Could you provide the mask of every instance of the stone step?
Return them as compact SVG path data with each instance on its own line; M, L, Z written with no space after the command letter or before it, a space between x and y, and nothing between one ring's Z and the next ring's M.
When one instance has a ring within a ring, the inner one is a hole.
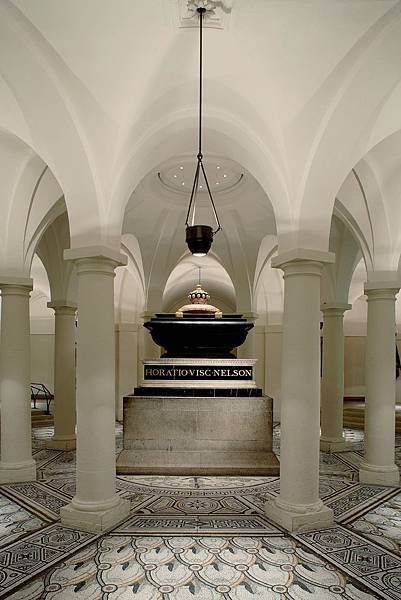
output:
M349 406L350 403L346 403L344 406L343 419L343 423L344 427L349 427L359 429L364 429L364 417L365 409L364 404L358 402L353 406ZM401 412L398 406L397 406L395 422L395 430L397 433L401 433Z
M41 420L32 420L32 427L42 427L53 426L54 424L54 420L52 416L50 415L51 416L47 416Z
M41 427L50 426L54 425L54 419L53 415L46 414L46 410L42 409L37 409L31 408L31 421L32 427Z

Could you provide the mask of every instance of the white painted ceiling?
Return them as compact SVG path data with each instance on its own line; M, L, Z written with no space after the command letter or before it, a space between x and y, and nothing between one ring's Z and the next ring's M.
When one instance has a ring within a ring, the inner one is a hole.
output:
M395 0L235 0L224 29L205 28L204 129L205 164L223 229L216 237L212 254L222 274L220 289L209 273L217 295L241 311L268 310L270 286L275 313L281 294L275 275L268 275L270 253L300 247L328 251L331 238L333 208L359 245L369 273L397 273L401 248L401 134L401 1ZM0 270L22 274L29 271L35 246L46 228L66 208L72 247L101 244L119 249L123 234L137 293L134 311L159 309L163 302L175 304L166 282L185 256L184 223L197 146L198 58L198 28L181 28L177 17L180 0L3 0L0 4L0 154L1 190L4 219L0 227ZM343 245L342 291L349 286L349 265L355 258L346 237L340 236ZM210 209L202 191L199 202L199 217L209 223ZM229 279L236 293L229 293ZM121 314L131 309L120 306Z

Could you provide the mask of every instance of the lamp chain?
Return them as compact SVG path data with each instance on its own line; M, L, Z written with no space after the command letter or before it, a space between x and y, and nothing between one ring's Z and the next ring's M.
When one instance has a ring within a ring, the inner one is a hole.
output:
M199 33L199 54L200 58L199 65L199 129L198 134L199 138L198 153L197 157L200 162L203 158L202 151L202 115L203 93L203 15L206 10L205 8L198 8L200 22Z
M199 113L198 136L198 144L197 165L194 177L186 220L186 226L189 226L189 219L192 206L193 206L191 225L194 226L195 214L195 209L196 197L198 188L200 172L201 170L203 175L212 207L215 220L216 220L217 228L213 233L217 233L221 228L220 222L217 213L210 188L209 184L203 164L202 143L202 116L203 94L203 16L206 11L205 7L198 7L197 11L199 15L200 22L199 27L199 52L200 56L199 65Z

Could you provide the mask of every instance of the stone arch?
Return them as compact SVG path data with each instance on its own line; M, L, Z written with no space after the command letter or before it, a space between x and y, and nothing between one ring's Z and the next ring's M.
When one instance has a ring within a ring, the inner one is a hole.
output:
M0 6L0 77L3 83L2 88L7 90L9 102L13 101L16 116L8 119L7 126L10 132L23 136L24 142L31 146L49 167L62 187L69 213L73 245L103 242L105 237L100 201L102 196L101 186L97 175L86 134L74 103L77 96L85 96L84 87L77 82L51 46L12 3L6 0ZM89 111L99 110L93 101ZM86 106L92 101L86 95ZM54 135L58 131L63 131L63 136Z
M77 283L73 261L64 261L64 250L70 246L70 232L67 212L65 210L48 224L37 245L35 250L44 265L48 275L51 293L51 298L52 302L64 302L67 304L76 304L77 300ZM60 210L63 206L63 203L61 203ZM46 217L50 217L49 213Z
M254 283L255 311L258 315L267 325L281 323L284 305L284 289L282 273L279 269L271 268L271 259L277 254L278 248L278 243L277 236L273 235L267 235L262 241L260 245Z
M401 6L397 4L375 23L351 49L326 80L323 86L307 105L298 120L304 136L307 123L317 123L307 139L306 159L299 182L297 196L298 229L297 242L302 248L310 239L316 249L327 250L328 246L332 210L335 198L342 183L350 171L370 149L369 142L372 130L382 110L401 78L401 68L398 59L401 30ZM375 79L375 86L370 84ZM385 61L386 69L382 69Z
M50 170L40 157L27 145L13 134L0 131L0 149L3 172L2 177L2 186L4 197L3 205L4 215L2 222L0 237L2 241L2 251L0 256L1 268L4 273L25 276L29 273L32 259L38 242L49 223L65 210L62 191L57 181Z
M187 296L188 292L195 288L198 278L198 266L201 266L201 282L209 293L211 297L210 303L220 308L225 312L235 312L237 303L235 285L226 269L216 255L212 253L200 260L186 253L169 274L163 293L163 310L170 312L174 312L181 306L188 303Z
M159 165L178 155L194 155L197 134L195 114L191 111L177 111L177 113L168 115L158 123L125 155L125 164L122 164L116 178L117 184L113 194L113 214L109 213L110 225L115 228L113 236L121 229L126 205L132 192L150 171L157 169ZM289 212L288 195L281 165L268 150L263 141L255 134L246 128L246 124L235 120L228 114L221 111L208 110L205 120L204 137L209 139L209 145L213 153L235 161L252 174L263 188L272 204L278 229L289 221Z
M359 242L368 272L381 271L397 271L401 249L401 236L397 226L401 213L399 206L399 197L401 193L401 178L400 174L401 158L401 131L399 130L387 137L377 144L355 165L338 192L334 209L334 213L346 223Z

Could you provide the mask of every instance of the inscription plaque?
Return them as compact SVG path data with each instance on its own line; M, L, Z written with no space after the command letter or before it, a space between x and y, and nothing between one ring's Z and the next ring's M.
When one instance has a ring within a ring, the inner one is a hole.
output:
M253 380L253 367L229 366L203 365L199 366L182 364L178 366L164 365L144 365L144 380L157 380L161 381L166 380L221 380Z

